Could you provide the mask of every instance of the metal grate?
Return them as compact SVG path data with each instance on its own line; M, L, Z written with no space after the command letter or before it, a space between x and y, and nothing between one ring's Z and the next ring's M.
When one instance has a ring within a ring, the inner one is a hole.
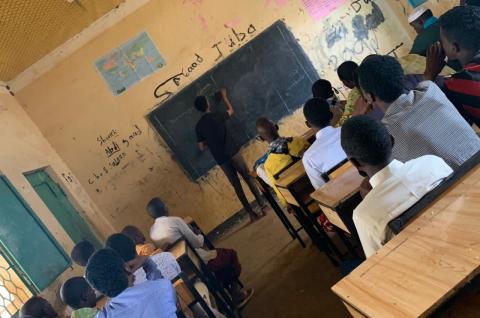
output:
M6 260L0 254L0 318L9 318L14 316L21 307L32 295L32 294L14 271Z
M21 72L78 33L103 15L125 0L76 0L70 3L65 0L32 0L28 1L12 0L0 0L0 80L9 81Z

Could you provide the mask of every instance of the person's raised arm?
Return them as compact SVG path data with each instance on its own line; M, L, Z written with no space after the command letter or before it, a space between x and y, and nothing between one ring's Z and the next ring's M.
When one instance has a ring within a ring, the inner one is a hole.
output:
M229 99L228 100L227 92L226 88L222 88L221 90L220 88L220 94L225 104L227 109L226 110L228 114L230 117L233 116L234 113L234 109Z
M445 60L446 56L440 43L436 42L427 50L426 67L424 75L424 80L435 81L435 80L445 66L446 64Z

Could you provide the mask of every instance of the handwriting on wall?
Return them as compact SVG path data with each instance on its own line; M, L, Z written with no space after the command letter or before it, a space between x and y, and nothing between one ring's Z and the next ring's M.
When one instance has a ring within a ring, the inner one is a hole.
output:
M88 184L92 185L101 179L115 171L117 169L124 169L128 163L125 164L127 156L127 149L131 147L136 138L142 135L144 133L136 123L131 130L122 135L118 129L112 129L105 134L101 134L96 138L97 146L101 148L106 162L103 166L96 170L92 171L88 179ZM134 150L139 160L143 159L144 154L137 149ZM97 192L101 191L97 188Z
M153 93L155 98L159 99L161 103L173 96L175 91L181 86L184 80L194 73L198 66L205 62L204 57L198 53L195 53L191 63L183 67L173 75L167 78L157 85ZM223 58L227 53L231 53L235 48L241 46L244 42L255 34L257 30L253 24L251 24L244 30L239 30L233 27L229 27L229 33L224 37L222 41L215 41L210 48L216 53L213 62L217 62Z

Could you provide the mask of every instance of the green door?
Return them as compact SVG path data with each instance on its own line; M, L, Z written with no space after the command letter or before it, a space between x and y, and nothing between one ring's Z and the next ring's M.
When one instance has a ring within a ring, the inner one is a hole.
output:
M23 281L34 291L40 291L48 286L62 273L71 265L70 260L64 251L39 219L11 185L6 178L0 176L0 253L14 268Z
M99 248L101 245L89 226L76 210L70 202L61 187L51 179L45 171L39 171L27 174L26 177L39 196L68 234L75 243L77 243L83 240L88 240L95 246Z

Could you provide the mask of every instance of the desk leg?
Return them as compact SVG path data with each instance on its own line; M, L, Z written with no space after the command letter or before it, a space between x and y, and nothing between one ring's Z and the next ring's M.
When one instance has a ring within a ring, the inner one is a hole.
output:
M335 226L334 227L336 232L339 237L347 248L351 255L356 259L360 258L349 240L344 233L343 230L340 229Z
M268 188L264 181L259 178L256 178L261 188L263 194L278 217L286 229L294 240L297 239L305 249L306 245L299 235L297 231L293 225L288 219L283 210L278 204Z

